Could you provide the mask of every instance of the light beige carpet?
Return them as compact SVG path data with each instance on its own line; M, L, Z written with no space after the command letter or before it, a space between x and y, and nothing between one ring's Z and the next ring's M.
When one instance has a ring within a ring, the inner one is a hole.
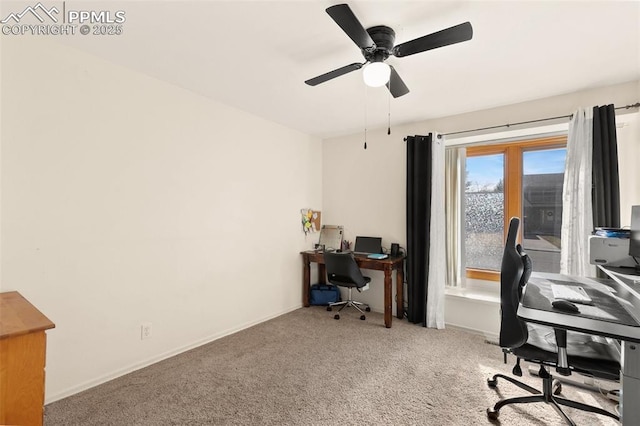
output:
M503 364L501 348L484 342L483 337L454 329L438 330L428 329L395 319L391 329L385 329L381 314L369 313L366 321L361 321L353 310L343 312L341 320L337 321L322 307L303 308L46 406L45 425L390 425L471 425L493 424L487 419L485 409L503 397L524 395L524 391L502 380L496 391L488 388L485 380L496 372L510 374L515 358L509 356L509 364ZM529 404L502 408L498 425L564 425L555 411L547 404ZM563 396L614 409L615 403L600 395L579 388L564 386ZM578 425L616 425L614 420L566 408ZM524 380L540 389L540 379L529 376Z

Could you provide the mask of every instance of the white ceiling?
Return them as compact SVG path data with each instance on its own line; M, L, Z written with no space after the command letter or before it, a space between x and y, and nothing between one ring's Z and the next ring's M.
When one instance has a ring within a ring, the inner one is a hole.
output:
M58 38L69 44L114 62L305 133L325 137L362 131L366 120L368 128L386 127L389 106L393 125L478 110L633 80L640 78L640 2L632 1L348 1L364 28L384 24L396 30L396 44L467 21L471 22L474 31L473 40L407 57L389 59L412 92L397 99L389 98L386 88L365 89L359 70L315 87L304 85L305 80L350 63L363 61L359 50L324 10L340 1L120 1L82 2L86 9L125 10L126 18L123 35L107 37L86 36Z

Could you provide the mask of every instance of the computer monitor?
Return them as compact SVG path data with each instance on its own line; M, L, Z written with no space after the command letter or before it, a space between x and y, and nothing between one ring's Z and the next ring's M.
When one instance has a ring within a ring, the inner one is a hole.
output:
M344 230L343 226L329 225L323 225L321 229L319 241L318 246L323 250L341 250L342 244Z
M634 258L636 264L636 268L638 271L640 264L640 205L632 206L630 230L629 255Z

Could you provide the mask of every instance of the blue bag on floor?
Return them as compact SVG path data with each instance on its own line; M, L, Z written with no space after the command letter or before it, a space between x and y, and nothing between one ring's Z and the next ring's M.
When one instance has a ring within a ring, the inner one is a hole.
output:
M339 290L337 286L330 285L326 284L315 284L310 287L310 305L329 305L327 304L341 301L341 295Z

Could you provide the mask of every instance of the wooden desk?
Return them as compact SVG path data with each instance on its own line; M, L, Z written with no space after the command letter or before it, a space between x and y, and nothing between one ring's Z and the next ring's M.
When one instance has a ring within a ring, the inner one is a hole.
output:
M46 330L55 327L52 322L22 296L17 291L0 293L0 424L25 425L42 425L44 400Z
M391 328L392 324L392 271L396 269L396 299L397 317L402 320L404 312L403 293L404 271L404 256L391 257L379 260L366 258L366 255L355 255L356 262L361 269L366 269L384 271L384 323L387 328ZM318 282L323 284L326 283L326 273L323 253L314 251L305 251L301 253L303 260L303 307L309 307L310 279L310 263L318 263Z

